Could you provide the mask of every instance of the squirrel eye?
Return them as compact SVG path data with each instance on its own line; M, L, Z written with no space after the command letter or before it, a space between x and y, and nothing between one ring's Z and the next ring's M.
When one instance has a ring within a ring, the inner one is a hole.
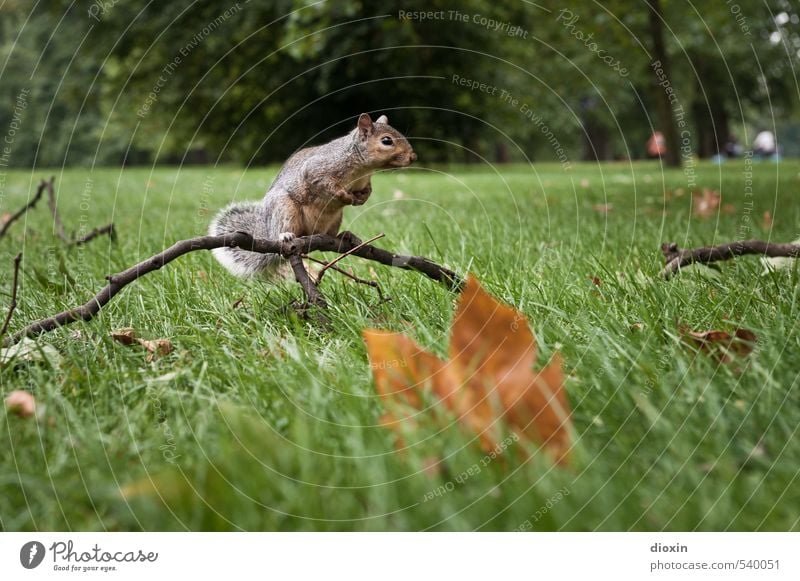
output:
M390 146L394 143L393 142L392 138L388 136L384 136L381 140L381 143L386 146Z

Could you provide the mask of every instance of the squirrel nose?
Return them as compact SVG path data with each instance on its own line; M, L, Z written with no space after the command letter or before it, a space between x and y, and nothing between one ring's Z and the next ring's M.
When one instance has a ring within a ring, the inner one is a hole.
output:
M413 152L411 152L410 157L410 161L412 161L412 162L417 160L417 154Z

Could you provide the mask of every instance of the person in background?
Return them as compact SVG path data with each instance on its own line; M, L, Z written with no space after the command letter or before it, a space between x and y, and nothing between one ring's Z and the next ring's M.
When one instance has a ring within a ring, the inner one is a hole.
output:
M666 154L667 150L666 145L666 141L663 134L659 131L655 131L648 140L646 144L647 154L649 158L654 159L660 158Z
M760 130L757 134L753 143L753 148L754 156L759 159L777 159L778 152L776 140L774 135L771 131L765 130Z
M743 148L739 143L735 135L729 134L721 149L715 154L710 157L710 162L718 164L724 163L728 159L734 159L740 157L743 152Z
M727 157L733 159L740 157L743 153L743 147L738 141L737 136L730 134L728 138L724 145L724 152Z

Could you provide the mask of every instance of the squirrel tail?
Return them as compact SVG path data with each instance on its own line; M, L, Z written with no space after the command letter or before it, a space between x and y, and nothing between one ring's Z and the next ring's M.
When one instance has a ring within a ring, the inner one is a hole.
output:
M212 221L209 228L209 235L217 236L239 232L248 232L255 238L270 238L267 231L267 223L264 209L262 204L255 202L234 203L220 211ZM235 248L216 248L212 251L216 259L229 271L233 274L240 277L249 277L265 273L279 264L281 258L277 255L257 253Z

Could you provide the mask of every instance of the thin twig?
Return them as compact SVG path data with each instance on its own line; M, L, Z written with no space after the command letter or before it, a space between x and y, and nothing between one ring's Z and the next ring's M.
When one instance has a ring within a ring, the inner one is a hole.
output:
M661 249L666 261L666 265L660 274L666 279L679 272L681 268L694 263L706 264L726 260L745 255L760 255L768 257L800 257L800 244L781 244L771 243L759 240L735 241L734 242L715 246L690 249L680 249L675 242L662 244Z
M89 321L125 287L146 274L158 270L170 262L190 252L225 247L236 247L253 252L269 254L280 254L287 258L294 256L302 263L301 255L316 251L347 252L351 250L354 255L386 265L409 270L415 270L434 280L441 282L451 289L460 289L464 281L455 272L421 257L397 255L370 245L357 245L345 240L325 235L316 235L297 238L290 243L269 240L255 239L243 231L224 236L203 236L180 241L160 253L141 262L120 273L107 277L108 283L97 295L84 304L30 324L21 330L3 340L2 344L6 346L19 342L23 337L39 335L80 320ZM309 304L315 302L314 295L309 296L308 289L304 287ZM324 299L317 289L320 298ZM308 276L304 266L303 271Z
M0 339L5 335L7 331L14 312L17 306L18 277L22 258L22 253L19 253L14 260L14 269L11 300L7 314L3 325L0 329Z
M364 242L360 242L354 247L324 265L317 275L317 285L321 281L324 274L327 269L330 268L345 257L354 253L361 248L368 245L372 242L385 236L386 235L382 233L375 236ZM348 232L347 235L351 237L354 236ZM341 234L339 238L343 238Z
M48 196L48 205L50 209L53 220L56 235L65 242L69 244L71 240L66 234L60 215L57 208L57 204L53 185L54 179L54 175L47 184Z
M113 223L110 223L102 227L93 229L92 231L71 241L67 246L79 246L89 242L95 238L105 234L107 234L112 242L117 240L115 227Z
M12 224L29 210L33 208L37 204L48 185L48 181L42 180L38 186L37 191L33 198L28 203L15 213L8 218L0 227L0 239L4 236Z
M0 226L0 239L4 236L11 225L15 221L36 205L46 189L48 194L48 204L53 219L55 234L69 246L79 246L85 244L102 235L107 234L113 242L116 240L116 231L113 223L97 228L82 236L75 238L70 238L66 233L57 205L54 187L55 176L51 176L50 180L42 180L38 186L36 194L24 207L14 214Z
M57 236L66 243L68 247L83 245L100 236L107 234L112 242L116 240L116 231L113 223L97 228L81 236L70 238L66 233L57 207L56 198L53 186L53 177L48 186L48 202L54 222L55 231Z
M352 273L345 270L339 267L331 265L328 262L317 259L310 256L305 255L302 257L318 264L327 265L331 269L345 276L358 283L373 287L377 292L381 302L387 302L392 299L384 295L381 287L378 282L361 278ZM316 281L317 285L319 285L320 279L319 276Z
M401 269L417 271L434 280L443 284L450 290L459 291L463 284L463 279L453 271L435 263L423 257L398 255L377 247L359 242L357 243L338 237L333 237L325 235L314 235L295 239L288 246L290 252L298 252L302 254L307 254L314 251L328 251L351 254L358 257Z

